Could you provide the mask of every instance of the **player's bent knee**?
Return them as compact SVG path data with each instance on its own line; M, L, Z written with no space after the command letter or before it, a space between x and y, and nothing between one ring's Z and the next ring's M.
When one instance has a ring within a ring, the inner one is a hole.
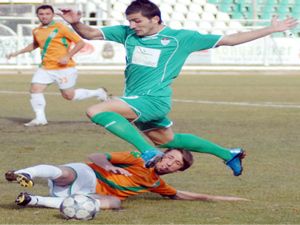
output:
M151 130L153 131L144 132L145 135L157 146L162 145L168 143L174 139L174 135L173 131L169 128L161 128L163 129Z
M46 84L32 83L30 87L30 93L32 94L43 93L45 89L46 89L48 85Z
M72 93L62 93L62 97L67 100L73 100L74 96L74 94Z
M29 92L31 93L29 94L33 94L44 93L40 90L35 88L31 88Z
M92 118L94 115L93 111L89 108L86 110L86 115L90 118Z
M58 167L60 168L62 172L61 176L60 176L54 180L55 184L58 186L63 186L72 184L76 178L77 175L76 174L74 170L68 167L62 166Z
M86 111L86 115L90 118L91 118L95 115L99 113L104 112L98 108L100 107L98 107L94 105L94 106L89 107Z

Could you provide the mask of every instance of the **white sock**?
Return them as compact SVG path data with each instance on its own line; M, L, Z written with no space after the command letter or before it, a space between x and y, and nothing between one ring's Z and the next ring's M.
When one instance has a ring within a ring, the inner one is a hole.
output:
M30 167L23 169L15 171L15 173L25 173L29 174L32 179L36 178L36 177L49 179L53 180L56 179L62 175L62 170L58 167L50 165L38 165L36 166Z
M37 199L38 196L34 196L30 195L31 199L31 200L28 204L28 205L33 206L37 206L38 204L37 205L38 201L38 197Z
M65 198L66 197L48 197L38 196L30 195L31 199L31 200L28 204L28 205L33 206L42 206L50 208L59 208L62 202ZM100 211L101 205L101 203L99 199L95 199L96 201L96 210L99 211Z
M62 202L65 198L66 197L51 197L35 196L29 195L31 196L31 200L28 204L28 205L35 206L42 206L50 208L59 208Z
M93 97L97 97L101 99L101 101L103 97L104 98L106 99L107 94L106 93L102 88L94 90L84 89L75 89L75 91L74 98L71 100L81 100Z
M31 100L30 100L32 108L36 115L36 119L45 121L46 119L45 111L46 103L43 93L32 93L31 96Z

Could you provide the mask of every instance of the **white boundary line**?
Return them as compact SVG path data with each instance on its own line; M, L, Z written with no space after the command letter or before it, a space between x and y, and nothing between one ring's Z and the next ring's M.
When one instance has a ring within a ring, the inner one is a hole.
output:
M208 75L212 74L217 75L250 75L248 74L255 75L285 75L283 76L292 75L299 75L300 65L289 65L277 66L273 65L269 66L257 65L234 65L236 66L230 65L184 65L181 74L190 75ZM110 64L108 65L96 65L92 66L84 65L86 66L81 65L75 66L78 70L80 75L123 75L125 67L125 65L116 65ZM6 75L10 74L15 75L24 75L28 74L32 75L38 67L35 65L30 65L28 66L24 65L20 66L14 65L0 65L0 75Z
M236 102L216 101L196 100L195 100L173 99L174 102L183 103L201 104L220 105L242 106L249 107L256 107L275 108L300 109L300 104L289 103L285 103L265 102L258 103L242 102ZM12 91L0 90L0 94L4 94L23 95L29 95L29 92L16 91ZM46 95L55 95L57 96L61 94L57 92L56 92L45 92Z
M27 95L31 94L29 92L19 91L12 91L0 90L0 94L5 94L20 95ZM58 92L44 92L44 94L49 95L62 95Z
M242 102L233 102L217 101L213 101L195 100L189 100L177 99L173 99L174 102L185 103L202 104L221 105L243 106L250 107L256 107L275 108L283 108L300 109L300 104L287 103L283 103L265 102L258 103Z

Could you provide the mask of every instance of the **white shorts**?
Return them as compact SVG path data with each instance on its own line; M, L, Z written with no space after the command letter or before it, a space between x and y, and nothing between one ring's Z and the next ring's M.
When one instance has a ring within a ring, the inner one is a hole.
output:
M96 185L97 181L96 176L93 170L87 165L83 163L72 163L63 165L61 165L72 168L75 171L76 177L74 181L71 185L63 186L59 186L55 185L52 180L48 180L49 192L50 196L55 197L66 197L72 194L78 193L79 194L92 194L96 192Z
M51 84L55 82L56 82L61 90L70 88L74 86L75 86L77 78L77 69L73 67L64 69L56 70L47 70L40 68L37 70L33 76L31 83L44 84Z

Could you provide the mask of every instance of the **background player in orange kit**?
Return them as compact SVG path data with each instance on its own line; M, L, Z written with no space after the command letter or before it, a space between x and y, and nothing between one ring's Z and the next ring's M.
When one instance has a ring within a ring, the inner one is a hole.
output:
M84 41L74 32L62 23L53 21L55 15L53 7L49 5L41 5L36 10L36 14L41 24L33 30L33 42L24 48L20 50L7 55L7 58L11 58L23 53L30 52L39 47L41 50L41 65L32 78L30 91L31 95L31 100L30 100L32 108L35 113L35 118L31 121L23 125L28 126L34 126L45 125L48 123L46 118L45 111L46 103L43 92L50 83L57 83L63 97L68 100L80 100L92 97L96 97L100 100L107 101L107 94L103 87L95 90L81 89L74 89L77 77L77 71L75 67L75 63L72 58L78 51L84 47ZM71 43L75 43L74 47L70 48Z

